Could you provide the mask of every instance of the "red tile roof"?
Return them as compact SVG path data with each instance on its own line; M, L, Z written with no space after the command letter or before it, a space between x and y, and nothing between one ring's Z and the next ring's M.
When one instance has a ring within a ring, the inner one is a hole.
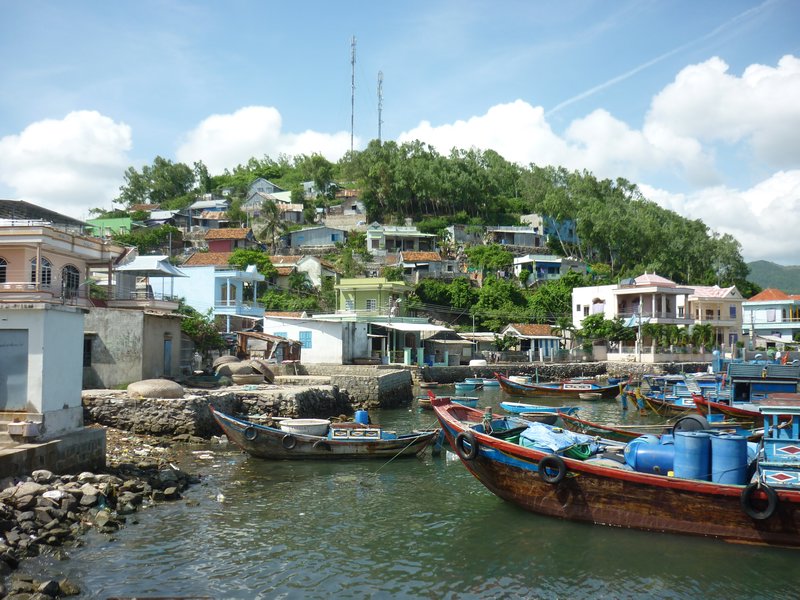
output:
M438 252L422 251L403 251L401 255L404 262L434 262L441 261L441 257Z
M551 325L543 324L510 324L509 327L512 327L522 335L527 336L553 336Z
M251 230L248 228L224 228L220 229L209 229L204 236L206 240L242 240L247 238Z
M755 302L762 301L791 300L790 296L784 292L775 288L767 288L749 299L750 302L757 301Z
M233 252L195 252L184 264L184 266L228 266L228 261L232 253Z

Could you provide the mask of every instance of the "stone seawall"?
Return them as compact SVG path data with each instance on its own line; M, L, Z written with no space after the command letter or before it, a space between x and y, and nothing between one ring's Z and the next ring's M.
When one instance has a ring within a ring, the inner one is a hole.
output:
M208 408L209 404L223 412L232 414L284 416L299 418L317 417L322 418L353 413L353 405L348 395L334 386L305 387L264 385L260 386L238 386L216 390L193 390L184 397L177 399L131 398L125 391L107 390L84 390L82 397L85 421L136 433L163 436L187 435L207 438L221 433Z
M302 365L302 369L306 375L330 377L331 385L339 388L343 393L347 393L351 400L353 408L395 408L411 401L413 397L413 379L410 370L391 367L373 366L327 365Z
M708 363L659 363L655 364L602 362L592 362L588 363L518 363L492 364L480 367L468 366L433 367L426 366L419 369L417 377L424 381L436 381L440 383L453 383L461 381L468 377L479 377L492 378L496 372L506 375L529 375L543 382L580 377L631 377L635 380L645 374L670 374L704 372L708 369Z

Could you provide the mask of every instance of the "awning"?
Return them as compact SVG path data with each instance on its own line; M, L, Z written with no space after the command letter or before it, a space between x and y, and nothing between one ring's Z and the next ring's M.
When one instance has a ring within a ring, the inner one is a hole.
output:
M635 327L639 325L640 319L639 315L633 315L623 322L624 327ZM641 317L641 323L646 324L650 322L651 318L649 317Z
M141 277L189 277L184 272L172 265L169 261L167 256L162 255L160 256L138 256L132 261L124 265L113 269L117 272L126 272Z
M378 326L399 331L415 332L430 331L449 331L449 328L437 325L424 323L399 323L377 322L371 322L370 324L374 326Z

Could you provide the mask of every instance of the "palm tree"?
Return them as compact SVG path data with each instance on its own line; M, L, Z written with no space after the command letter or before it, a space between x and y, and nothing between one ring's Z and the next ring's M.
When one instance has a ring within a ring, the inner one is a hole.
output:
M257 226L256 237L260 240L267 244L270 254L274 254L278 246L278 242L283 234L286 232L286 223L282 220L280 210L275 202L265 201L262 204L260 217Z
M574 343L574 337L576 330L570 318L562 316L557 318L556 324L551 327L551 334L562 338L564 342L564 348L568 339L570 343L568 348L571 349Z

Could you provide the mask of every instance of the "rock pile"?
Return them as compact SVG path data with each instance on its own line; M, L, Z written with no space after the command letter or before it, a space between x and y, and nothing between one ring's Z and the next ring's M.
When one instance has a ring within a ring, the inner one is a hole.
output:
M164 458L151 458L145 454L133 462L113 462L105 473L84 472L77 475L57 475L47 470L37 470L22 481L3 481L0 495L0 582L16 569L21 560L48 552L61 553L63 548L78 543L81 535L91 528L111 534L125 526L127 517L142 508L160 502L178 500L189 485L199 482L198 478L187 474L173 466ZM7 594L41 594L53 596L62 596L79 593L71 583L54 581L36 582L23 576L12 578L10 586L0 585L0 598Z

